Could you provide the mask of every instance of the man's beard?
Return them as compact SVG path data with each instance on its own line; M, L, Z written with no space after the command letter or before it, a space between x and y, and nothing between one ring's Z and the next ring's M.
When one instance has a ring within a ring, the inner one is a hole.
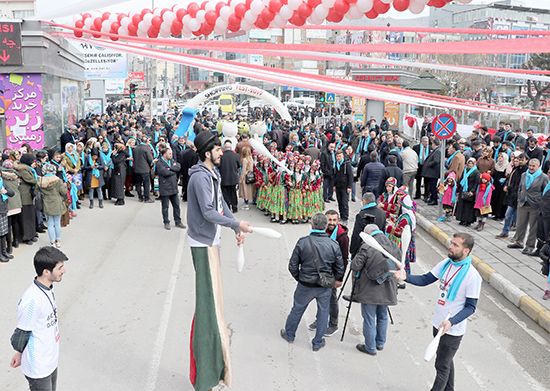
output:
M456 261L460 259L460 256L456 255L457 254L448 253L448 258L452 260L452 261Z
M336 227L336 225L332 225L330 224L327 226L328 230L333 231Z

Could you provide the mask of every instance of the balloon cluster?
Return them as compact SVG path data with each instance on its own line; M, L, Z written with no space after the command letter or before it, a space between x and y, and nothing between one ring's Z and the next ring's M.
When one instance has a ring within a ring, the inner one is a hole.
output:
M175 5L171 8L146 9L125 14L114 14L107 12L86 12L74 17L75 36L80 37L84 35L82 29L94 31L93 37L100 38L99 32L151 38L177 36L207 36L213 33L220 35L230 32L247 31L254 29L280 28L288 25L301 26L305 24L319 25L326 21L334 23L341 22L344 18L355 19L366 17L373 19L389 11L392 5L396 11L409 11L415 14L421 13L426 6L443 7L453 0L223 0L207 0L200 3L192 2L186 5ZM457 0L461 3L466 4L472 0ZM113 36L113 40L119 39Z

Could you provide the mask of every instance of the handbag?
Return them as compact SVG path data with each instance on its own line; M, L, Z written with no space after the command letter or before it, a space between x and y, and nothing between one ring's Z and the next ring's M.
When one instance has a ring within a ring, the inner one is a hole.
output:
M319 263L321 258L317 248L314 244L310 235L308 239L309 244L313 249L316 255L314 260L317 271L319 276L318 279L318 285L324 288L333 288L335 283L335 278L332 273L322 272L320 271L320 267Z
M492 209L491 205L487 205L480 208L480 214L482 215L486 215L492 213Z
M245 176L245 184L255 184L256 182L256 180L255 175L253 171L249 171Z
M473 201L474 199L474 193L472 192L465 192L461 193L461 199L465 201Z

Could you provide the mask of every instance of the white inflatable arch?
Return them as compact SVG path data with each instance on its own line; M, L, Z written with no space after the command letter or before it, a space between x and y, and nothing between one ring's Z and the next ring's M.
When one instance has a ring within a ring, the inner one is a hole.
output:
M241 84L228 84L226 85L216 86L197 95L187 102L186 108L198 109L204 102L212 99L224 94L241 94L250 96L262 100L273 107L278 114L285 120L291 121L292 119L288 110L278 98L264 90L252 86Z

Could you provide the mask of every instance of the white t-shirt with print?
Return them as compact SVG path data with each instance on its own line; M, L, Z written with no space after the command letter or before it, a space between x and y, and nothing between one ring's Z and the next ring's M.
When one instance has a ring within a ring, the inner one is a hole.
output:
M23 295L18 305L18 315L17 328L26 331L32 332L27 345L22 353L21 366L24 375L30 378L37 379L43 378L48 376L54 372L58 365L59 351L59 339L60 339L56 315L56 305L53 291L41 288L33 282Z
M450 301L446 297L442 306L439 301L441 292L439 288L440 284L441 272L447 260L443 260L434 267L431 272L438 280L436 283L438 287L438 297L435 304L435 309L432 321L432 325L436 328L439 328L440 324L444 321L449 313L451 318L463 309L467 298L479 299L481 287L482 279L480 275L473 265L470 265L468 272L461 284L458 290L454 301ZM465 334L467 325L467 318L465 320L451 327L447 334L455 336L461 336ZM460 267L451 265L445 273L447 279L454 275Z

